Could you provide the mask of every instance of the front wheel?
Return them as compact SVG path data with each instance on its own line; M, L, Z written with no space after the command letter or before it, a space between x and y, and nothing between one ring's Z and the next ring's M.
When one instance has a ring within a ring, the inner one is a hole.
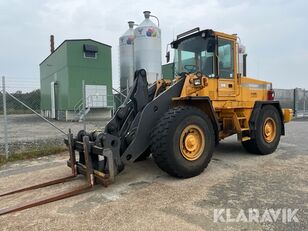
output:
M181 106L172 108L167 112L163 116L153 130L151 136L151 149L153 157L156 163L162 170L175 177L186 178L192 177L200 174L207 166L211 159L213 153L215 141L214 131L211 121L207 115L197 108L189 106Z
M255 138L247 141L241 142L246 151L256 154L260 154L264 155L273 153L276 150L280 140L282 126L281 128L281 119L277 109L271 105L266 105L261 109L256 125Z

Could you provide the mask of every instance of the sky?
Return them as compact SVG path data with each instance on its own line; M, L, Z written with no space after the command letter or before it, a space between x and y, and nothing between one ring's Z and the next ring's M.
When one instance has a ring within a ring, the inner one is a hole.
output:
M50 53L49 38L51 34L55 35L55 47L59 45L66 39L77 39L90 38L111 45L112 51L113 86L119 88L119 68L118 39L128 28L127 21L132 20L138 23L143 21L143 10L149 10L159 18L162 32L162 57L164 57L165 48L178 34L193 28L210 29L232 34L238 34L248 53L247 69L249 77L271 81L274 88L293 88L298 87L308 89L308 1L302 0L200 0L158 0L154 1L124 0L111 1L99 0L9 0L0 0L0 76L6 76L8 90L19 89L23 91L39 88L39 63L45 59Z

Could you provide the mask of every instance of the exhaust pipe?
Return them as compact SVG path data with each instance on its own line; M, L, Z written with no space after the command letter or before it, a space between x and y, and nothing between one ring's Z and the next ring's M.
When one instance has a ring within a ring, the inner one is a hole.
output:
M54 48L54 35L50 35L50 52L53 53L55 49Z

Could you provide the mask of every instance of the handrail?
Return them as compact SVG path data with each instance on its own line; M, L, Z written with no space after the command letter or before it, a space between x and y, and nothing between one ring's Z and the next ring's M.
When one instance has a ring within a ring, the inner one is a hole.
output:
M124 94L120 91L114 88L112 88L112 89L121 95L126 98L126 95Z
M83 99L82 98L79 100L78 101L75 105L74 108L73 107L75 114L77 110L80 106L80 104L82 104L82 101Z

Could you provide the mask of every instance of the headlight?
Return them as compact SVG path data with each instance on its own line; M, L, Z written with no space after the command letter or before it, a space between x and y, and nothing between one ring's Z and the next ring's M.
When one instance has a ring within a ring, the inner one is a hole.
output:
M201 80L201 78L196 78L198 79L194 79L193 82L194 86L201 86L202 85Z

